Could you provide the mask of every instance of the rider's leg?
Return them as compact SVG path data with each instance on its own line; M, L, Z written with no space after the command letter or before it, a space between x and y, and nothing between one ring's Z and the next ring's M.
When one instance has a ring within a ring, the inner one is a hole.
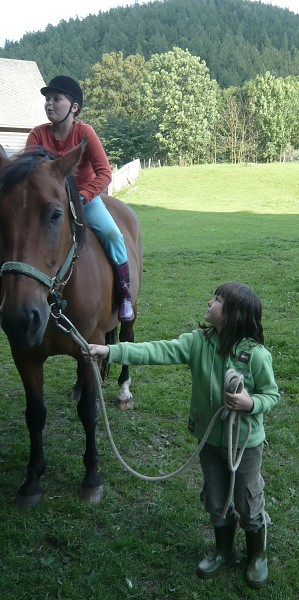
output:
M121 292L121 297L118 314L120 321L128 321L134 319L134 314L129 286L130 282L128 260L126 249L123 236L120 231L114 220L110 214L100 196L96 196L93 200L84 205L84 211L85 217L88 223L92 228L101 242L107 254L113 265L118 277L118 281Z

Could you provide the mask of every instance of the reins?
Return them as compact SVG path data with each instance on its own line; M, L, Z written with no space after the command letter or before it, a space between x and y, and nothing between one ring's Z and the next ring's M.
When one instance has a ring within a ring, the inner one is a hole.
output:
M225 519L229 507L232 501L235 481L235 473L240 463L248 440L251 433L251 423L249 418L239 411L228 410L225 406L220 407L212 418L202 439L195 451L186 463L176 470L165 475L159 476L150 476L140 473L132 468L122 457L119 452L113 439L107 414L102 389L102 381L96 358L91 361L92 370L96 381L99 394L100 406L108 439L113 452L120 463L127 471L141 480L155 482L160 482L168 480L178 475L188 468L198 456L207 440L218 418L224 419L228 417L228 464L231 475L230 480L230 486L228 496L222 515ZM82 347L88 352L90 347L87 342L76 329L69 319L59 310L57 314L51 313L55 320L56 325L62 330L67 333ZM243 377L241 376L232 369L227 371L225 385L228 391L240 389L240 385L243 385ZM237 453L241 418L247 423L247 432L242 445ZM58 322L61 317L67 324L68 328ZM233 430L234 424L236 427L235 435L233 435Z

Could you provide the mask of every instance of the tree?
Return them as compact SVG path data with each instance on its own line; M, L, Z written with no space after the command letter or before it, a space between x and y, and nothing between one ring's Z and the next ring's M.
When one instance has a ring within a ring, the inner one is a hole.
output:
M106 120L101 129L101 140L111 163L119 167L137 158L141 160L145 160L158 157L157 142L155 138L156 131L152 122L148 121L138 120L131 116L126 116L118 117L111 113L106 118Z
M122 52L112 52L108 54L104 54L100 61L91 67L87 77L83 82L84 94L86 107L82 114L92 122L94 126L99 125L105 121L106 115L112 113L116 116L141 116L142 111L140 97L140 88L146 72L146 64L144 58L140 55L129 56L125 59Z
M148 73L144 83L142 99L144 106L156 125L157 132L156 136L159 143L161 159L170 163L188 164L207 160L210 152L211 140L211 133L216 115L216 84L211 80L205 63L200 61L200 58L192 56L189 51L174 47L172 51L164 54L154 54L147 64Z
M266 161L281 160L283 153L288 141L289 135L286 125L286 98L284 82L281 78L277 79L268 72L263 76L257 76L255 79L244 86L249 102L249 110L253 117L257 134L257 161Z
M218 96L218 106L219 116L216 128L216 139L215 144L217 161L228 161L235 163L252 161L256 161L256 141L251 112L250 112L248 98L243 88L230 88L226 90L221 90Z
M84 91L84 101L85 107L82 112L82 118L90 123L95 129L102 141L110 161L120 166L137 157L141 158L150 150L151 157L154 153L155 140L153 136L153 125L142 107L140 92L147 68L144 58L139 55L124 57L122 52L113 52L108 54L104 54L100 62L96 63L90 70L88 76L82 83Z
M299 149L299 121L298 117L299 111L299 77L288 77L284 80L285 98L286 109L285 114L285 125L288 136L289 145L295 149Z

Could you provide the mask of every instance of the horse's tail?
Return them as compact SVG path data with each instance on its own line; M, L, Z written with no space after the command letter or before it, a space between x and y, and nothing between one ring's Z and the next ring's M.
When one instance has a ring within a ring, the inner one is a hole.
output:
M112 344L116 343L117 339L117 333L118 329L117 325L114 329L106 333L105 338L105 344ZM110 369L110 364L109 364L104 360L102 363L101 372L101 376L103 381L108 378Z

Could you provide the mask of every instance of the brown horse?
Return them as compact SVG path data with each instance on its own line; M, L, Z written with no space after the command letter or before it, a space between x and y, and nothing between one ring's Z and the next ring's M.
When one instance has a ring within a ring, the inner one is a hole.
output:
M84 223L83 213L77 191L74 187L72 173L81 158L85 146L84 142L60 158L50 159L45 150L40 148L9 159L0 151L0 249L1 267L0 317L1 325L9 341L14 361L23 382L26 398L26 421L30 438L30 454L27 479L18 492L17 501L20 507L29 508L39 502L42 493L39 480L45 469L42 434L46 418L46 410L43 398L43 365L50 355L69 355L77 360L77 382L75 387L78 395L77 411L85 431L86 445L84 457L85 475L81 485L81 497L90 502L100 502L103 489L102 479L98 471L98 456L95 439L95 433L98 414L96 399L96 386L91 367L84 360L78 343L57 325L61 314L67 318L88 343L104 343L108 333L117 328L117 291L115 287L112 267L95 235ZM130 266L131 288L135 317L137 313L137 299L142 273L142 257L139 225L135 214L128 206L116 199L108 196L102 197L124 236ZM119 398L124 407L131 398L128 366L124 367L118 381L120 387ZM133 321L121 324L119 339L123 341L134 341Z

